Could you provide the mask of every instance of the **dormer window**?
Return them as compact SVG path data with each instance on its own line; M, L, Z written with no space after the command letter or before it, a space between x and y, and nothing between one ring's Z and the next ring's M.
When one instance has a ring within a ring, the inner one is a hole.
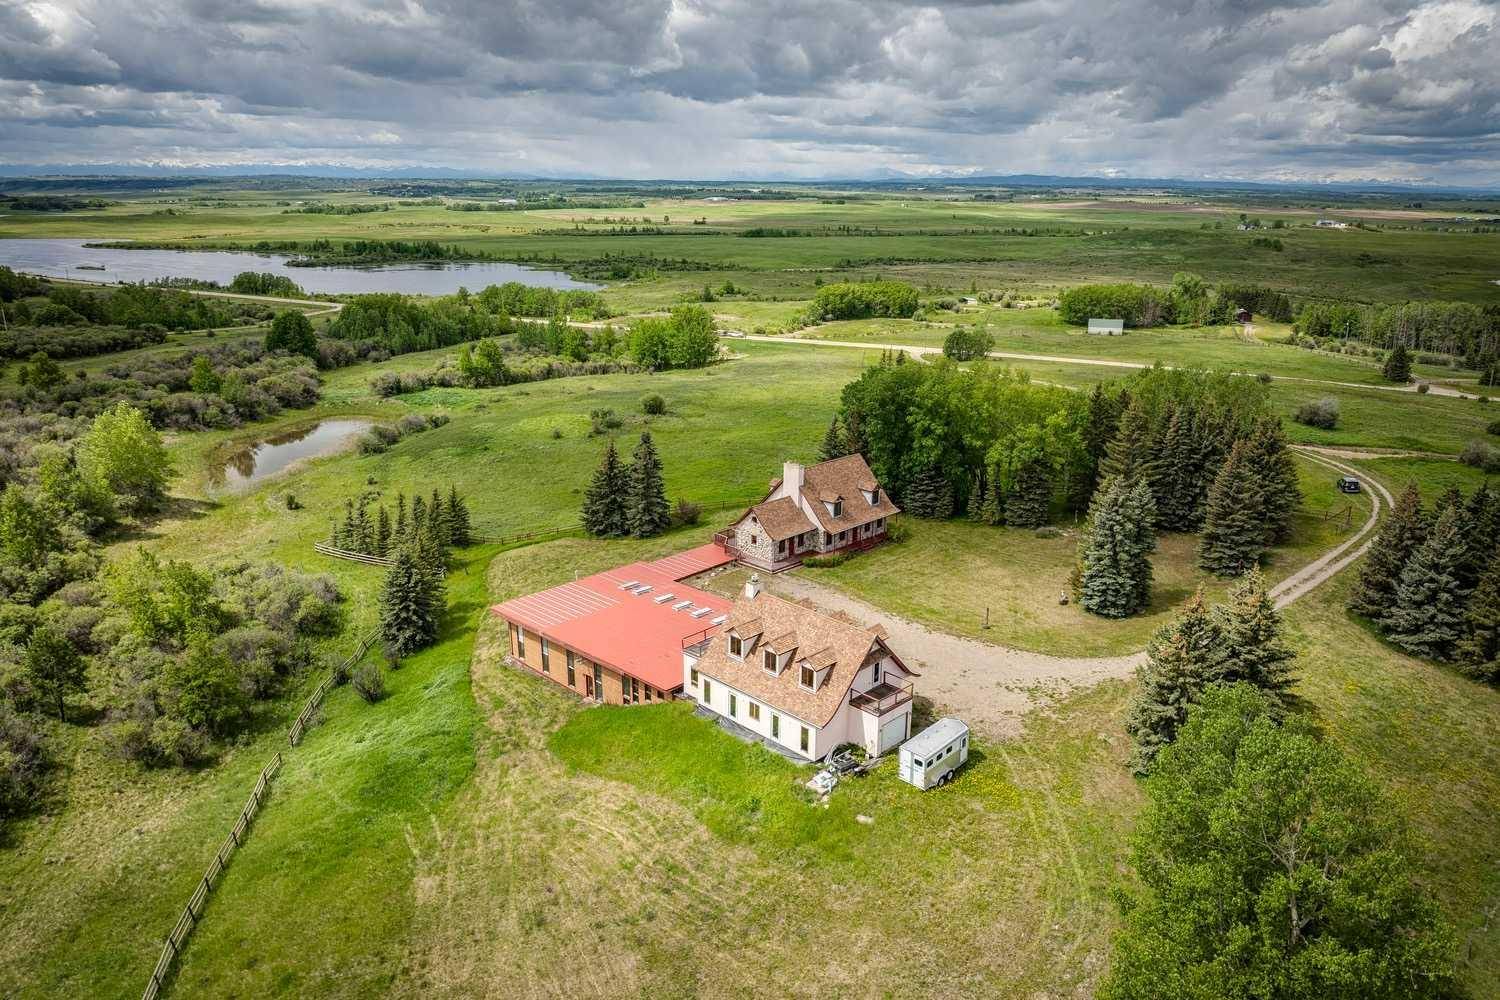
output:
M736 635L729 635L727 642L727 648L730 655L743 660L744 640Z
M768 648L764 652L764 669L773 674L778 673L778 656L776 652Z
M830 505L830 512L833 517L838 517L842 516L842 499L835 499Z
M815 671L809 664L803 663L800 669L800 682L803 687L813 691L816 687L815 680Z
M877 486L876 488L862 491L866 501L871 506L876 506L879 502L879 490Z

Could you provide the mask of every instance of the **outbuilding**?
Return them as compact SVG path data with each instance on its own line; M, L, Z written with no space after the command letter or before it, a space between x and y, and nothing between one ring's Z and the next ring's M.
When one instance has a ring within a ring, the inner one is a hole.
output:
M1090 318L1088 322L1088 334L1095 335L1119 336L1124 334L1124 319Z
M943 717L901 746L899 750L899 778L923 790L947 783L968 758L969 727L962 721L953 717Z

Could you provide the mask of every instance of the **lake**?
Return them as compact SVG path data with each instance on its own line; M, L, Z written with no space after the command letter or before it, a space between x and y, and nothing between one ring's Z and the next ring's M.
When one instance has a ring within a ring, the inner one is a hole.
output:
M476 292L488 285L509 282L567 290L598 290L602 285L575 280L566 273L503 262L396 264L362 267L287 267L288 255L221 251L86 248L89 239L0 239L0 265L37 274L81 280L143 282L169 277L214 281L226 285L241 271L267 271L288 276L309 293L351 293L390 292L426 295L447 295L464 286Z
M242 492L285 470L295 462L334 454L352 445L354 440L373 426L373 421L361 419L329 419L312 426L290 431L267 438L233 453L221 468L210 475L212 486L234 493Z

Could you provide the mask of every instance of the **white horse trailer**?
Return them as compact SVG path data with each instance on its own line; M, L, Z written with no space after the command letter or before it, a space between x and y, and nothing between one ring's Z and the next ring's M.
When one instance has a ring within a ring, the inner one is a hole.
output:
M958 718L946 717L939 720L902 745L899 750L899 778L923 790L947 783L968 758L969 727Z

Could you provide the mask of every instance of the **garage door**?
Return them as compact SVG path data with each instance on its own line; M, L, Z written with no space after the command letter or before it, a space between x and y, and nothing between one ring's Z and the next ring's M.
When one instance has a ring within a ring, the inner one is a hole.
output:
M882 754L896 747L906 739L909 720L909 713L903 713L899 716L881 725L879 736L878 754Z

